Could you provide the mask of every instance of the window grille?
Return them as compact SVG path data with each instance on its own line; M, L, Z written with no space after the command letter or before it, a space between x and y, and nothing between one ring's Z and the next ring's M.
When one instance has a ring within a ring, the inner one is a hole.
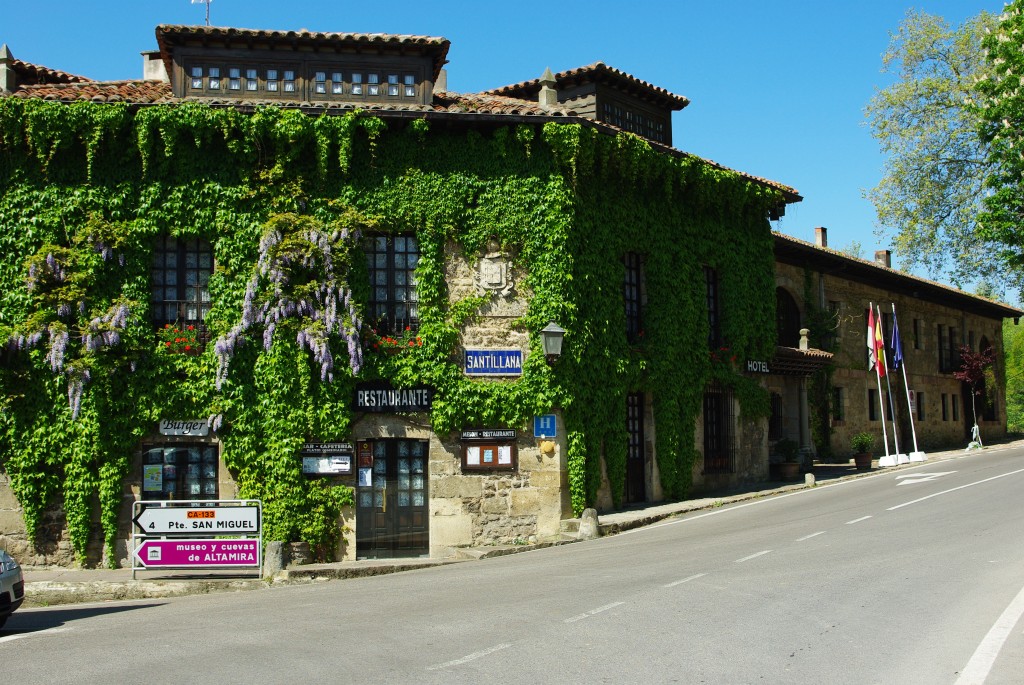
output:
M168 324L185 326L194 325L199 332L199 340L203 343L207 342L208 336L205 323L211 304L208 286L214 265L212 248L209 242L198 238L180 239L167 236L159 240L154 250L151 268L151 313L154 324L159 328Z
M703 410L704 438L704 473L730 473L734 471L733 462L733 398L731 392L717 384L711 384L704 393Z
M407 329L418 330L418 299L415 270L419 260L419 249L415 237L406 235L375 235L367 238L365 245L371 288L369 307L371 323L380 333L397 333Z

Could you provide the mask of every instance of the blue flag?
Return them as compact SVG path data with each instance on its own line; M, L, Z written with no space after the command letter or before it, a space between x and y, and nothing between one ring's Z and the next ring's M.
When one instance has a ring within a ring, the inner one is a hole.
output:
M892 368L895 370L899 370L903 363L903 356L895 310L893 313L893 323L891 347L892 351Z

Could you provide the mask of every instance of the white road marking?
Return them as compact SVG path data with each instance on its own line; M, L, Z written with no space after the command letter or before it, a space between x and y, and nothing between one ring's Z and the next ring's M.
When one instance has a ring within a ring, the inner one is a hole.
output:
M979 645L954 685L983 685L989 674L1003 645L1024 612L1024 589L1023 587L997 620Z
M708 574L704 573L699 573L680 580L675 581L667 584L662 587L666 588L670 588L681 584L686 583L704 576Z
M24 638L42 636L70 631L71 627L56 627L53 628L9 635L0 638L0 643L2 643Z
M936 472L913 474L902 474L895 477L898 482L898 486L909 484L915 484L934 480L942 476L954 474L957 471L949 472Z
M846 525L850 525L855 524L868 519L872 518L872 516L868 515L846 522Z
M767 554L771 552L771 550L764 550L759 552L737 560L733 563L740 563L762 556Z
M570 623L578 621L608 610L623 604L625 602L614 602L573 617L564 620L565 623Z
M427 670L436 670L461 665L504 649L511 647L511 643L502 643L468 655L459 659L427 667Z
M797 539L796 542L802 542L825 533L825 531L819 531L803 537Z
M995 480L1004 477L1021 473L1024 473L1024 469L1019 469L1014 471L1009 472L960 486L936 493L914 500L888 508L887 511L892 511L907 506L924 501L928 499L980 484Z

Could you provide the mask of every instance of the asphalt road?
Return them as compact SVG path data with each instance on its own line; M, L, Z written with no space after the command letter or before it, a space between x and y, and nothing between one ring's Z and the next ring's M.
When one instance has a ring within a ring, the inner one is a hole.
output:
M596 541L394 575L241 593L18 611L0 636L0 674L11 683L274 683L278 682L385 683L798 683L1008 685L1024 682L1024 557L1024 450L1008 448L702 512Z

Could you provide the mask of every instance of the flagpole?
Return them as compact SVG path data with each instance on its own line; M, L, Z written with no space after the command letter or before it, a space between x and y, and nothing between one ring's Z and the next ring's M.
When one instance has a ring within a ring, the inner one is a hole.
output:
M926 457L924 453L919 450L916 435L916 431L914 419L914 409L910 397L907 371L905 358L902 353L902 345L898 338L898 326L894 303L891 304L894 320L893 345L894 351L899 344L899 365L902 371L912 431L912 437L914 446L914 450L909 456L910 462L922 461L926 461Z
M882 337L881 352L880 369L886 369L887 395L889 412L892 416L893 434L894 439L895 459L897 464L902 463L901 456L910 461L905 455L901 455L898 442L898 435L895 420L896 413L893 409L892 404L892 396L890 375L888 372L887 358L885 350L884 337ZM882 325L882 318L880 310L880 306L876 306L877 315L876 324L881 330ZM881 420L885 421L884 411ZM880 336L882 331L879 331Z
M883 466L896 465L888 463L890 459L884 411L884 407L881 406L882 400L880 380L881 376L879 372L877 353L877 346L875 341L876 331L876 326L874 320L874 303L869 301L868 332L867 344L871 351L868 355L873 362L876 378L880 408L882 415L883 440L886 454L885 458L879 460L879 466Z

